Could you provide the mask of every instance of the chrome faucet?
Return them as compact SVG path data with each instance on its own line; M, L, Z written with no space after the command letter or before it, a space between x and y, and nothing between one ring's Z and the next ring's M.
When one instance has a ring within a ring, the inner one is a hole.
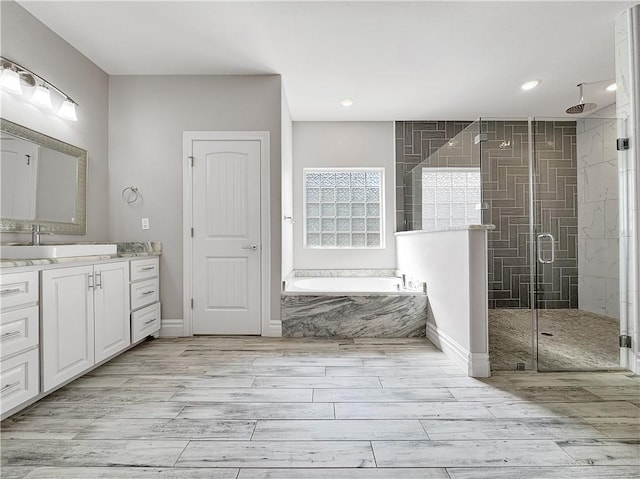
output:
M40 245L41 234L47 234L41 232L42 225L38 224L34 224L32 227L32 239L31 244L35 246Z

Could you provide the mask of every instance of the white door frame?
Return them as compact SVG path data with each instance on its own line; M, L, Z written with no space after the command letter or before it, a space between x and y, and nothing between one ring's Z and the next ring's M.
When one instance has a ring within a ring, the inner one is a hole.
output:
M261 188L260 197L261 205L260 209L261 221L261 301L260 312L261 336L274 335L270 330L270 299L271 287L270 246L270 135L270 131L184 131L183 136L183 307L183 336L193 336L193 311L191 307L192 289L192 253L193 247L191 233L193 214L193 180L191 163L192 149L192 142L200 140L205 141L209 140L230 141L252 140L260 142L260 178Z

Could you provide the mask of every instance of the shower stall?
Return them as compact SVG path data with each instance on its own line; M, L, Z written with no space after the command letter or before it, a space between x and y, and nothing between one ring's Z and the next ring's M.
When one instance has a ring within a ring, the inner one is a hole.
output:
M481 119L471 122L397 122L397 139L401 136L402 152L397 145L396 154L406 173L398 188L402 215L398 221L398 229L439 231L476 224L495 225L488 233L488 289L490 361L492 370L606 370L626 367L620 348L620 338L627 328L620 314L621 269L625 261L620 262L620 210L623 206L619 192L619 159L625 152L615 149L621 120L615 119L615 106L610 106L591 116L578 118ZM419 163L415 157L417 142L421 142ZM436 128L426 129L432 123Z

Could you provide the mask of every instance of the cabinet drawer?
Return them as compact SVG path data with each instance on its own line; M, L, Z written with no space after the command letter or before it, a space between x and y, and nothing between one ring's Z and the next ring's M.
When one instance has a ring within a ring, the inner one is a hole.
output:
M159 258L152 258L150 259L138 260L134 260L130 262L130 281L136 281L156 277L159 275Z
M159 298L159 283L158 278L138 282L130 284L131 302L131 309L135 310L143 306L157 302Z
M33 272L6 274L0 275L0 307L3 309L12 308L35 303L38 301L38 272L34 271Z
M38 317L39 313L38 306L33 306L8 312L4 312L0 314L0 345L2 358L24 351L38 344Z
M132 331L131 333L133 343L145 337L154 333L160 329L161 325L161 310L160 303L157 303L139 310L132 313L131 322Z
M2 361L0 376L0 408L2 414L29 399L36 396L39 391L39 373L38 369L39 357L38 349L34 349L9 359Z

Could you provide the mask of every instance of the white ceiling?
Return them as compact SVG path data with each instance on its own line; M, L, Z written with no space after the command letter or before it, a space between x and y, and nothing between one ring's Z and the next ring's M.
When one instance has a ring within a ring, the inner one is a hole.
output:
M577 83L614 79L614 21L618 14L638 1L506 2L404 2L400 1L342 2L290 1L286 2L84 1L21 1L21 5L110 75L151 74L281 74L293 120L357 120L472 119L482 117L564 116L564 110L578 101ZM585 101L596 101L601 108L615 101L615 94L603 92L606 82L585 87ZM539 88L525 93L518 88L523 81L536 78L543 80ZM338 101L347 96L356 101L350 109L343 108Z

